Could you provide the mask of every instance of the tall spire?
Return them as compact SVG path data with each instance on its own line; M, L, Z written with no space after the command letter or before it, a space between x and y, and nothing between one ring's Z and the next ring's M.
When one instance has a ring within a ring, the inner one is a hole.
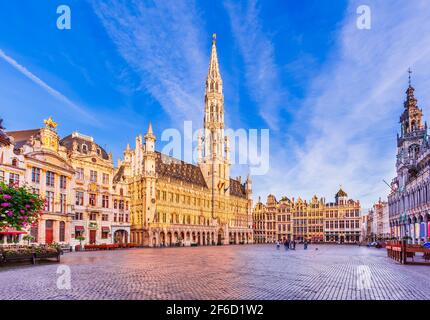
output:
M205 91L205 109L204 122L205 136L204 157L208 158L217 157L223 158L224 150L224 108L223 85L218 62L216 43L216 35L213 33L212 40L212 46Z
M404 102L404 111L400 118L401 128L401 138L408 134L423 130L424 128L422 120L422 110L418 107L418 103L416 97L415 99L414 93L415 89L411 86L411 74L412 72L410 68L408 70L408 87L406 91L406 99Z
M411 87L411 76L412 72L410 67L408 70L408 75L409 73L408 78L409 87Z
M149 122L149 124L147 134L153 134L152 122Z
M212 82L222 81L219 66L217 54L216 43L216 34L214 33L212 37L212 47L209 66L208 74L207 79L207 85L209 82L209 86Z
M225 136L224 127L224 108L223 85L218 61L216 41L216 35L213 33L212 38L211 52L205 89L205 107L204 111L203 136L199 138L198 152L199 156L199 164L207 184L213 191L213 195L224 193L226 189L220 186L228 187L230 174L229 169L230 164L229 157L230 150L228 140Z

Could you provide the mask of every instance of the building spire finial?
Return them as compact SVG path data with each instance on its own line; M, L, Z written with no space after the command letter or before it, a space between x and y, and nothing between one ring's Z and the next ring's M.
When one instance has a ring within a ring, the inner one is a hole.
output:
M213 33L212 36L212 43L215 44L216 42L216 33Z
M411 76L412 72L410 67L408 68L408 72L409 76L408 74L408 78L409 88L411 85Z

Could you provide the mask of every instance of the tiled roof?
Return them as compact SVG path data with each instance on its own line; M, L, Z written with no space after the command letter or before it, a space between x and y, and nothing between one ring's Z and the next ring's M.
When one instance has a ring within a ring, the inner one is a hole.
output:
M7 132L8 136L13 138L14 149L17 150L19 149L29 141L32 136L35 138L40 134L40 129L31 129L29 130L24 130Z
M246 193L244 185L239 181L234 179L230 178L230 195L236 196L239 197L246 198Z
M79 152L84 153L85 153L82 149L82 145L86 145L88 151L86 152L91 153L92 147L92 142L89 141L78 137L73 137L71 134L60 140L60 145L64 146L69 150L73 150L73 142L76 141L80 149ZM104 160L109 160L109 156L106 151L102 147L97 144L96 145L101 151L101 155Z
M205 180L201 171L199 167L174 158L160 153L161 152L156 152L156 171L159 176L164 177L169 177L176 180L200 186L207 188Z

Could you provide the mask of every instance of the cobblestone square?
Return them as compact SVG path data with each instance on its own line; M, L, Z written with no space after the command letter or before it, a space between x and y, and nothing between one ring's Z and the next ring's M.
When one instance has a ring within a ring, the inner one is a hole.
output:
M69 253L62 256L61 265L67 265L71 271L71 290L58 290L57 285L59 263L40 263L36 266L24 265L0 268L0 296L4 299L202 299L303 299L309 300L342 299L430 299L430 268L426 266L408 266L400 265L386 257L386 250L355 246L311 245L308 250L303 250L303 246L299 245L296 251L286 250L282 247L278 250L272 245L238 245L234 246L170 248L158 249L133 249L125 250Z

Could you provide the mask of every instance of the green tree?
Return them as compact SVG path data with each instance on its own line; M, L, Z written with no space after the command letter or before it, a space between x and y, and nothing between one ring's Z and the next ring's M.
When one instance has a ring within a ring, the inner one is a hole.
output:
M33 194L27 187L9 186L1 182L0 183L0 229L10 227L17 230L21 230L35 223L42 214L40 210L44 207L44 200L40 198L38 194Z

